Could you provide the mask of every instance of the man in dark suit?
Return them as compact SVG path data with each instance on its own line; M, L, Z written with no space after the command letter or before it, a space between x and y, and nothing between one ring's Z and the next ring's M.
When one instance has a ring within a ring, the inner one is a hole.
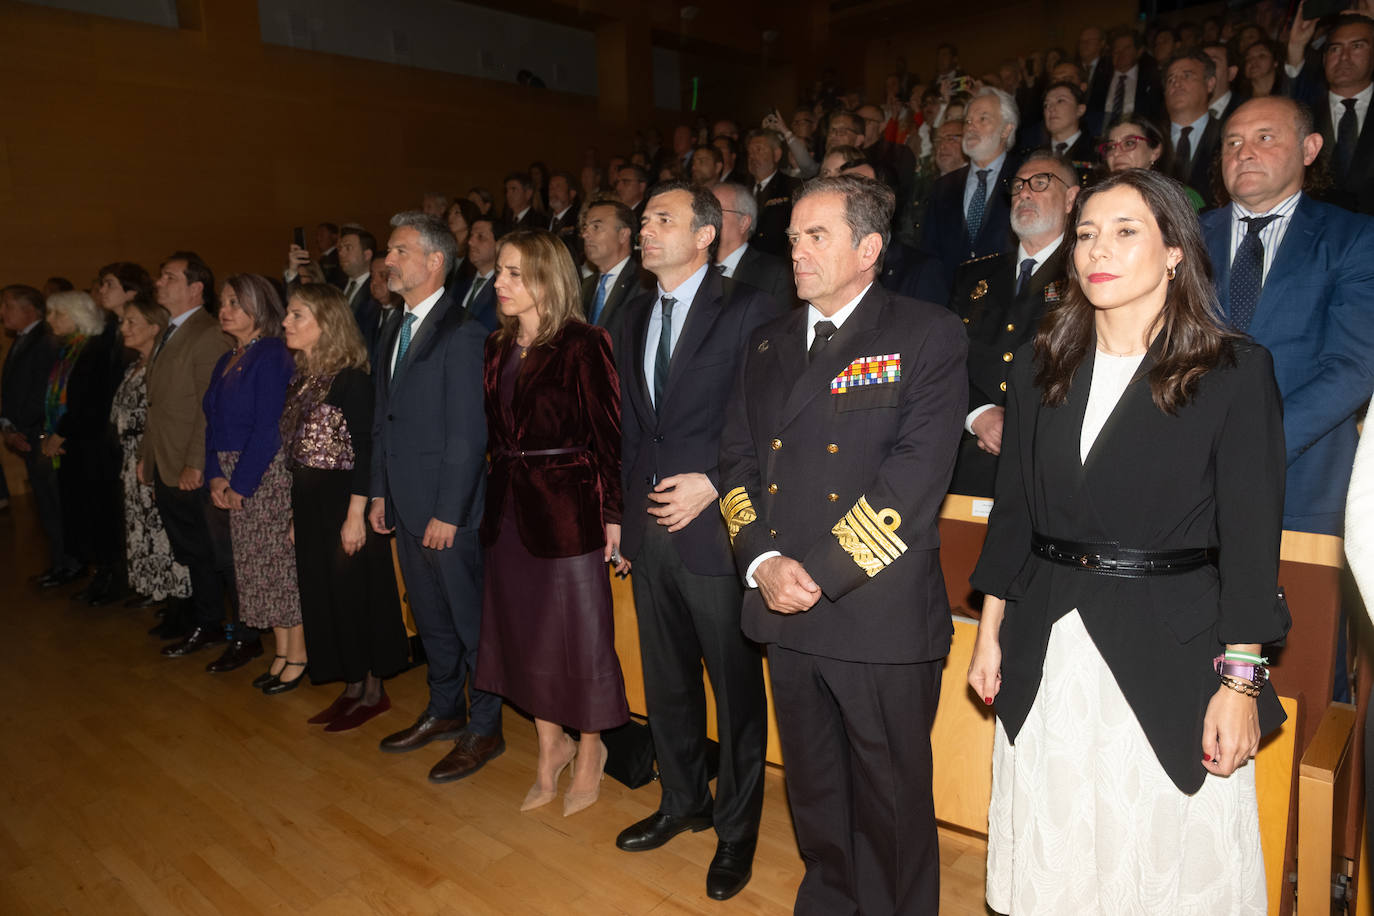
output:
M526 172L514 172L507 176L504 183L506 206L506 218L503 232L521 228L540 229L548 229L549 219L547 215L535 209L533 205L535 192L533 178Z
M1212 58L1196 48L1180 53L1167 63L1165 71L1165 102L1172 144L1175 156L1172 176L1197 191L1208 208L1217 203L1212 181L1213 163L1220 138L1221 123L1208 108L1216 82L1216 65Z
M724 182L712 189L722 209L722 225L715 265L721 275L765 292L778 303L790 305L795 301L795 287L792 279L790 262L756 249L754 243L756 222L759 218L756 198L745 186ZM787 208L790 217L790 195Z
M141 484L153 486L155 501L175 558L190 570L191 601L174 603L155 632L164 637L186 637L162 650L164 656L183 656L224 639L225 598L238 602L227 511L210 504L203 473L206 452L204 397L217 361L229 348L230 342L210 308L215 292L213 271L193 252L176 252L162 263L155 285L157 303L169 311L170 324L152 354L146 376L147 418L136 471ZM261 653L257 634L229 647L228 660Z
M1321 52L1320 72L1311 62L1296 68L1294 62L1303 63L1306 45L1312 37L1317 22L1298 17L1293 26L1289 44L1288 74L1296 77L1293 95L1311 106L1314 112L1316 129L1322 137L1335 187L1342 194L1330 196L1332 201L1364 214L1374 214L1374 127L1370 126L1369 112L1374 94L1374 20L1360 14L1344 13L1337 16Z
M616 175L614 187L616 196L631 210L634 217L634 226L637 231L641 223L647 201L645 197L649 182L649 176L646 170L636 164L630 163L621 167Z
M1084 128L1083 120L1087 113L1086 98L1078 85L1072 82L1058 82L1050 85L1045 92L1042 104L1043 118L1042 131L1044 141L1042 145L1071 162L1081 182L1100 161L1094 136Z
M606 328L614 346L619 346L627 303L640 293L640 267L633 255L633 241L636 234L631 210L616 199L602 199L594 202L587 207L582 230L582 239L587 261L597 271L584 279L582 285L582 304L588 322Z
M1238 72L1238 66L1232 57L1231 47L1228 43L1214 42L1203 46L1202 50L1213 62L1215 66L1216 81L1208 107L1213 116L1223 123L1243 100L1238 86L1235 82Z
M740 144L737 138L739 129L735 128L735 135L718 134L713 137L711 144L720 154L723 168L721 180L748 185L751 179L746 163L740 154Z
M315 245L320 254L316 260L316 264L324 281L342 290L348 279L341 267L337 248L340 234L338 225L331 222L320 222L315 228Z
M1219 300L1231 324L1270 350L1284 406L1284 427L1288 466L1284 513L1284 529L1341 535L1343 510L1356 445L1358 412L1374 391L1374 321L1370 321L1370 303L1374 301L1374 280L1369 253L1374 250L1374 218L1315 201L1302 191L1307 171L1322 149L1322 136L1314 130L1310 112L1286 97L1268 97L1245 102L1223 127L1222 173L1232 204L1203 215L1201 224L1215 271Z
M919 247L937 258L944 267L946 288L951 283L959 264L970 258L1004 251L1010 249L1009 212L1004 186L1015 172L1016 162L1010 154L1018 123L1018 115L1014 100L1006 92L985 86L967 106L962 147L971 164L937 179L932 189Z
M341 231L337 248L340 267L347 279L343 287L344 294L356 319L360 318L370 299L371 264L377 248L376 239L371 233L359 226L349 225Z
M40 290L24 285L10 285L0 290L0 324L16 338L6 357L0 382L0 433L7 448L24 460L40 525L49 543L49 566L39 577L40 584L63 585L75 579L80 566L76 559L66 553L63 536L60 494L52 462L42 457L40 439L44 423L46 394L50 372L57 355L57 344L45 321L45 300Z
M369 364L375 374L379 365L380 347L386 322L402 304L401 298L387 288L388 272L385 264L386 252L378 252L373 255L370 267L369 292L367 299L357 317L358 322L369 357Z
M483 403L483 346L487 331L467 316L443 287L449 261L455 256L454 238L441 222L414 211L393 216L387 259L390 289L404 298L404 315L387 324L378 366L369 524L378 534L396 533L399 556L413 615L428 661L429 703L412 725L381 740L382 751L412 751L435 740L456 739L453 749L429 771L431 782L447 782L468 777L504 751L500 698L469 685L466 710L463 690L475 668L482 610L482 565L478 531L483 509L486 478L486 424Z
M778 171L785 149L781 136L774 131L756 128L749 133L746 143L747 166L752 180L751 186L757 213L750 238L750 244L759 251L780 257L787 256L788 248L785 232L790 220L792 198L800 182Z
M472 270L467 282L454 289L451 295L461 310L491 332L499 326L499 316L495 298L494 281L497 246L497 224L490 215L479 215L470 225L467 261L471 264Z
M1097 94L1099 85L1104 88L1100 90L1105 97L1106 87L1110 84L1111 61L1105 34L1102 28L1095 26L1088 26L1081 30L1078 42L1078 64L1082 78L1084 91L1091 98Z
M951 492L982 497L993 497L997 460L1001 448L1006 385L1017 348L1033 338L1043 313L1062 299L1066 284L1065 226L1079 191L1075 170L1069 162L1046 151L1038 151L1019 167L1013 180L1011 226L1019 244L1015 254L1003 253L972 260L961 265L950 306L962 319L968 338L968 406Z
M1112 32L1110 39L1110 71L1108 79L1099 81L1092 86L1088 102L1089 112L1101 114L1104 125L1119 115L1134 113L1150 119L1156 118L1162 109L1158 70L1150 58L1143 58L1140 35L1131 29L1119 29Z
M579 210L574 196L572 176L568 172L559 170L550 175L548 183L548 197L549 213L547 229L563 241L573 259L574 264L580 264L583 259L583 253L579 222Z
M796 914L925 914L939 911L939 860L932 794L931 730L953 626L939 560L937 518L953 464L966 401L965 340L960 321L944 307L892 295L874 282L895 198L879 183L842 176L808 183L794 206L791 234L799 294L809 305L761 328L748 341L740 383L728 398L720 458L721 502L740 574L750 586L743 610L744 633L767 646L790 807L806 870L795 905Z
M705 881L709 897L725 900L743 888L750 878L762 806L766 718L761 653L740 631L741 585L736 577L723 522L715 510L718 488L717 464L723 404L734 385L739 360L751 330L781 311L764 293L740 286L728 300L719 275L710 268L722 222L719 202L709 191L677 180L660 185L648 203L640 234L644 267L658 282L630 305L618 353L622 391L624 505L621 550L634 565L633 587L645 675L645 692L663 791L658 811L619 833L617 847L630 852L656 848L683 831L715 828L719 842ZM709 788L703 662L716 699L720 747L718 779L714 801Z

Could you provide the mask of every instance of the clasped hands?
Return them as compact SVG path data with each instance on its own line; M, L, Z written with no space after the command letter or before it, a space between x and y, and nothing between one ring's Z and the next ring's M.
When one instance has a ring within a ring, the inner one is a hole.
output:
M244 497L230 488L229 480L222 477L216 477L209 481L208 487L212 504L218 508L226 510L242 510L244 503Z
M657 524L667 527L669 532L679 531L696 518L705 508L714 504L718 496L717 490L705 474L695 472L669 476L660 481L647 496L652 504L647 511L657 519Z

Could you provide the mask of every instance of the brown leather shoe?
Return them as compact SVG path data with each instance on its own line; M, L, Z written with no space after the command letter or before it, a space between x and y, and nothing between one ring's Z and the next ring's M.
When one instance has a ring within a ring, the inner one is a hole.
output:
M503 753L505 749L505 743L501 735L478 735L465 731L459 737L453 749L430 770L428 777L431 782L442 783L460 780L474 774L488 762Z
M383 752L398 753L410 751L424 746L433 741L458 738L465 723L462 718L448 719L440 719L424 713L409 727L387 736L381 740L379 747Z

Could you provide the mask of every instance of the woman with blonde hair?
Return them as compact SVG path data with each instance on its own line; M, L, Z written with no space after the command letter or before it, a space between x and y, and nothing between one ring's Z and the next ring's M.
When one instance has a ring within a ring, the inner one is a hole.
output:
M608 333L583 321L577 273L566 247L554 234L541 230L512 232L499 243L494 285L502 323L486 344L484 382L491 466L482 529L486 563L484 606L475 686L502 696L534 717L539 745L536 779L522 805L522 811L542 806L557 797L559 775L576 762L563 808L566 817L596 802L607 754L599 733L629 720L623 678L615 646L607 561L623 574L630 564L619 557L621 507L619 383ZM574 742L563 729L579 730L580 742Z
M342 292L325 284L310 284L299 287L291 296L283 324L288 347L295 351L296 373L289 387L280 427L287 465L292 473L291 502L297 574L312 683L343 681L346 685L338 699L308 721L332 732L351 730L391 707L382 683L407 665L407 644L387 539L371 532L365 522L371 466L371 436L374 396L364 342Z
M59 343L59 353L50 374L45 403L44 434L40 437L42 455L51 461L58 483L65 550L83 564L110 571L117 561L120 544L118 449L109 431L110 412L118 377L112 373L111 341L105 332L105 314L86 292L68 291L53 294L47 298L47 322Z

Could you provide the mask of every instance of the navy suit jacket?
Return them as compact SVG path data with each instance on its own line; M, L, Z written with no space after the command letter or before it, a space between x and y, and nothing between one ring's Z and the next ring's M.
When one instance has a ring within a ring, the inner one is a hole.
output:
M1283 523L1286 529L1340 535L1343 530L1343 512L1357 440L1356 413L1374 391L1374 238L1374 219L1304 197L1300 200L1273 261L1248 333L1273 354L1275 374L1282 394L1288 471ZM1221 306L1229 320L1231 207L1222 207L1201 216L1203 231L1213 263Z
M388 522L418 537L432 518L475 532L482 518L485 497L487 432L483 387L485 327L468 319L455 298L445 292L416 332L403 360L393 374L391 358L402 321L394 316L385 326L375 372L377 397L373 429L372 496L385 498Z
M1010 229L1010 207L1004 181L1014 176L1020 164L1020 158L1009 151L1000 173L988 177L993 184L989 195L978 235L971 243L966 234L964 204L964 189L972 164L940 177L932 187L920 245L920 249L936 257L944 268L944 288L950 288L959 265L971 258L1015 250L1015 242Z
M489 333L495 331L499 325L499 314L494 289L495 274L484 283L473 301L467 307L466 314L480 323ZM452 292L454 302L461 308L476 277L475 270L470 272L464 277L458 273L454 273L459 279Z

